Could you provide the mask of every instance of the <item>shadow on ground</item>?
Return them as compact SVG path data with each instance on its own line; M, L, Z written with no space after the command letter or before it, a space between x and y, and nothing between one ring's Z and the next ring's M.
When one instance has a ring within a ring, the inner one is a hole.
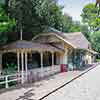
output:
M15 100L34 100L36 99L32 99L30 98L36 95L35 93L35 89L40 87L44 84L43 83L42 81L47 81L50 80L55 79L55 76L51 75L53 76L47 77L46 77L41 81L40 79L35 85L35 82L22 85L21 84L11 87L8 89L1 89L0 91L0 95L7 92L12 92L16 90L19 90L20 92L20 89L26 89L26 92L22 93L24 94L20 96ZM39 82L40 81L42 82ZM17 95L17 94L16 93L16 95Z
M95 64L88 64L83 67L77 69L75 70L83 71L92 67L96 66L96 62Z
M30 91L25 92L23 96L18 96L20 97L15 100L36 100L34 99L29 99L36 94L32 93L34 90L32 89L28 90Z

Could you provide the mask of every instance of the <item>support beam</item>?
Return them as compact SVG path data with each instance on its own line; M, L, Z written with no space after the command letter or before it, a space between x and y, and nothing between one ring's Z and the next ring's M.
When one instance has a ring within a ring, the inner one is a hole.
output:
M22 81L21 81L23 85L24 81L24 53L25 52L21 51L21 62L22 74Z
M42 51L40 55L41 57L41 68L43 68L43 53Z
M66 49L64 54L63 63L64 64L68 64L68 49Z
M21 53L17 52L17 61L18 73L20 70L20 54Z
M41 77L45 76L43 74L43 52L40 53L41 61Z
M52 52L52 68L54 65L54 52Z
M28 63L27 56L27 52L25 52L25 65L26 77L26 81L27 79L28 68L27 63Z

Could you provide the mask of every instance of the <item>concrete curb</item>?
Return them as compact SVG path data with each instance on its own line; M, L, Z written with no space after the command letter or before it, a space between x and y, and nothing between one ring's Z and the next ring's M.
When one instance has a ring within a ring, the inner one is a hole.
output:
M50 95L55 92L62 88L68 84L72 82L76 79L77 79L88 72L93 69L98 65L100 64L98 63L99 64L94 64L93 67L91 67L77 76L72 79L66 83L59 87L50 92L44 96L37 100L42 100Z

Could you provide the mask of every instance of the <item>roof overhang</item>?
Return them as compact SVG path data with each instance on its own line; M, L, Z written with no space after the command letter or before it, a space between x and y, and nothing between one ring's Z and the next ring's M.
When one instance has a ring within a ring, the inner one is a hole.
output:
M34 43L30 41L21 40L17 40L19 41L16 41L7 45L4 46L0 49L3 51L8 51L6 52L11 51L9 52L14 51L21 50L28 51L26 50L32 51L45 52L43 51L57 52L63 52L63 50L52 46L48 44Z
M90 53L95 55L99 53L91 49L87 49L86 51Z

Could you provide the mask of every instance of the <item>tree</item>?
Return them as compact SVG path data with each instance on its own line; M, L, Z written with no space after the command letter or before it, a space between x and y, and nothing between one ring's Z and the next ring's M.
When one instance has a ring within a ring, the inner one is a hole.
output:
M71 17L69 15L65 14L63 16L62 9L64 7L58 6L57 1L58 0L15 0L14 2L12 1L10 5L11 5L10 8L10 16L15 18L17 22L17 31L18 31L22 30L20 28L24 29L23 30L23 32L33 33L35 34L39 33L43 30L45 26L49 26L57 29L64 32L70 32L70 28L71 28L73 22Z
M83 9L81 16L82 16L82 20L85 25L87 25L88 29L88 32L84 34L89 38L89 39L92 44L93 49L94 49L98 52L100 52L100 40L99 42L100 38L100 17L98 17L98 7L95 7L95 4L87 4Z
M72 32L80 32L81 30L81 23L78 21L73 21L73 23L70 30Z
M8 9L9 7L8 12L10 14L8 14L11 18L15 18L17 24L16 25L16 31L17 33L21 33L20 37L22 37L22 33L26 33L30 34L28 33L35 35L41 32L42 32L43 29L47 26L52 27L59 30L59 31L68 32L73 32L80 31L80 27L79 24L81 23L77 22L74 22L70 16L66 14L63 14L62 11L63 7L62 7L57 4L57 0L7 0L10 2L8 2L9 4Z
M10 0L9 14L11 18L15 18L17 23L16 27L16 31L21 33L22 35L22 31L23 32L32 33L30 32L36 33L41 30L41 20L37 14L36 13L36 9L35 8L37 4L37 1L39 0Z
M100 53L100 31L98 31L94 33L91 38L92 45L93 49ZM94 36L94 34L95 34L95 35Z
M16 31L21 33L22 31L24 32L36 34L41 32L45 26L49 26L54 27L57 29L60 29L61 27L61 18L62 12L60 8L56 3L56 0L55 1L53 0L9 0L10 3L9 10L10 17L15 18L17 23L16 30Z
M6 43L7 41L7 32L12 32L13 31L13 27L17 24L16 23L14 19L10 19L7 15L3 5L0 5L0 44Z
M61 21L62 25L62 30L60 31L67 32L71 32L71 27L73 26L73 22L72 17L71 18L68 14L64 14L63 16L62 14L62 23Z
M53 27L59 30L63 29L61 28L62 26L62 22L61 24L62 20L62 8L61 7L57 5L57 0L41 0L40 4L39 2L38 5L36 7L36 11L38 15L39 15L42 20L44 25Z
M100 18L98 16L98 8L96 8L94 4L88 4L83 8L81 16L82 18L83 23L84 23L88 25L91 32L95 32L94 31L99 29L100 27Z
M90 42L90 33L87 25L81 25L81 31L86 37Z

